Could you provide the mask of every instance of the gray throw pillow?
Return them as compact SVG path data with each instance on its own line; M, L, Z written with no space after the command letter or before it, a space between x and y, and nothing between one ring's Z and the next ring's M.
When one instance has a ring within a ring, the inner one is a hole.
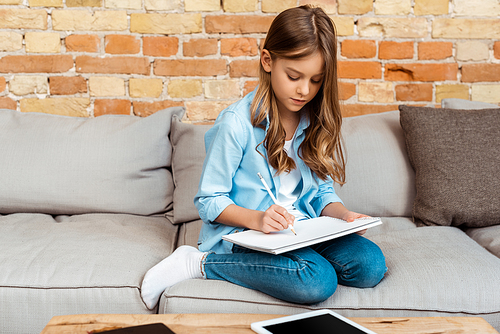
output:
M93 118L83 118L60 116L38 113L25 113L9 110L0 110L0 214L6 214L23 212L68 215L91 213L120 213L144 215L163 213L172 205L173 181L169 168L171 161L171 146L169 140L169 134L172 114L182 115L185 108L175 107L160 111L146 118L124 115L112 115Z
M416 185L417 193L413 208L413 215L417 225L431 225L481 227L499 224L500 210L500 109L462 110L400 106L400 121L404 132L409 159L416 173Z
M172 119L171 140L173 148L172 157L172 170L175 187L173 195L174 217L174 225L199 219L199 215L193 201L197 192L206 153L205 154L204 134L213 126L209 125L195 125L182 122L179 117L174 116Z

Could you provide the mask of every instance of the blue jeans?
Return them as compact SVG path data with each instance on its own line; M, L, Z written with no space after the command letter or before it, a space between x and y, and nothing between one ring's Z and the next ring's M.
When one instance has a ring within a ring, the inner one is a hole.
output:
M385 258L380 249L376 244L358 234L352 234L346 236L278 255L274 255L255 251L235 245L232 254L219 254L211 253L207 255L203 262L203 269L206 279L224 280L248 288L257 290L285 301L302 304L311 304L323 301L330 297L336 290L338 284L361 288L368 288L376 286L381 280L387 270Z

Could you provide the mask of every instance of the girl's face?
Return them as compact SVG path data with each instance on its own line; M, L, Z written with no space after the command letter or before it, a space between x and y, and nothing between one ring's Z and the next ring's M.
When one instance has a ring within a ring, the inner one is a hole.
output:
M278 110L281 115L298 112L309 102L313 99L321 87L323 82L324 62L322 54L317 52L309 56L297 59L293 59L278 58L272 59L269 52L264 49L261 55L261 62L265 71L271 74L271 84L278 103Z

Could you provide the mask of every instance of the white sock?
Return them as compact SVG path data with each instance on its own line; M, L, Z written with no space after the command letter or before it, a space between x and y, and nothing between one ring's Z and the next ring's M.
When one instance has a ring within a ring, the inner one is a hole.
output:
M143 280L141 288L141 296L148 309L153 309L156 305L160 296L167 287L172 286L186 279L202 278L201 263L204 255L206 254L191 246L179 246L172 254L150 269L146 274Z

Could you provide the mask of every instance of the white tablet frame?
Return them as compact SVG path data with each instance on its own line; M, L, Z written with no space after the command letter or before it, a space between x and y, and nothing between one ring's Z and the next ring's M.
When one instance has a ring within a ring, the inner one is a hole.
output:
M339 314L327 309L320 309L322 310L317 310L284 317L257 322L251 324L251 329L255 332L261 334L273 334L263 327L271 325L283 323L301 319L313 317L326 314L330 315L362 331L367 334L376 334L376 333L348 319L344 317Z

